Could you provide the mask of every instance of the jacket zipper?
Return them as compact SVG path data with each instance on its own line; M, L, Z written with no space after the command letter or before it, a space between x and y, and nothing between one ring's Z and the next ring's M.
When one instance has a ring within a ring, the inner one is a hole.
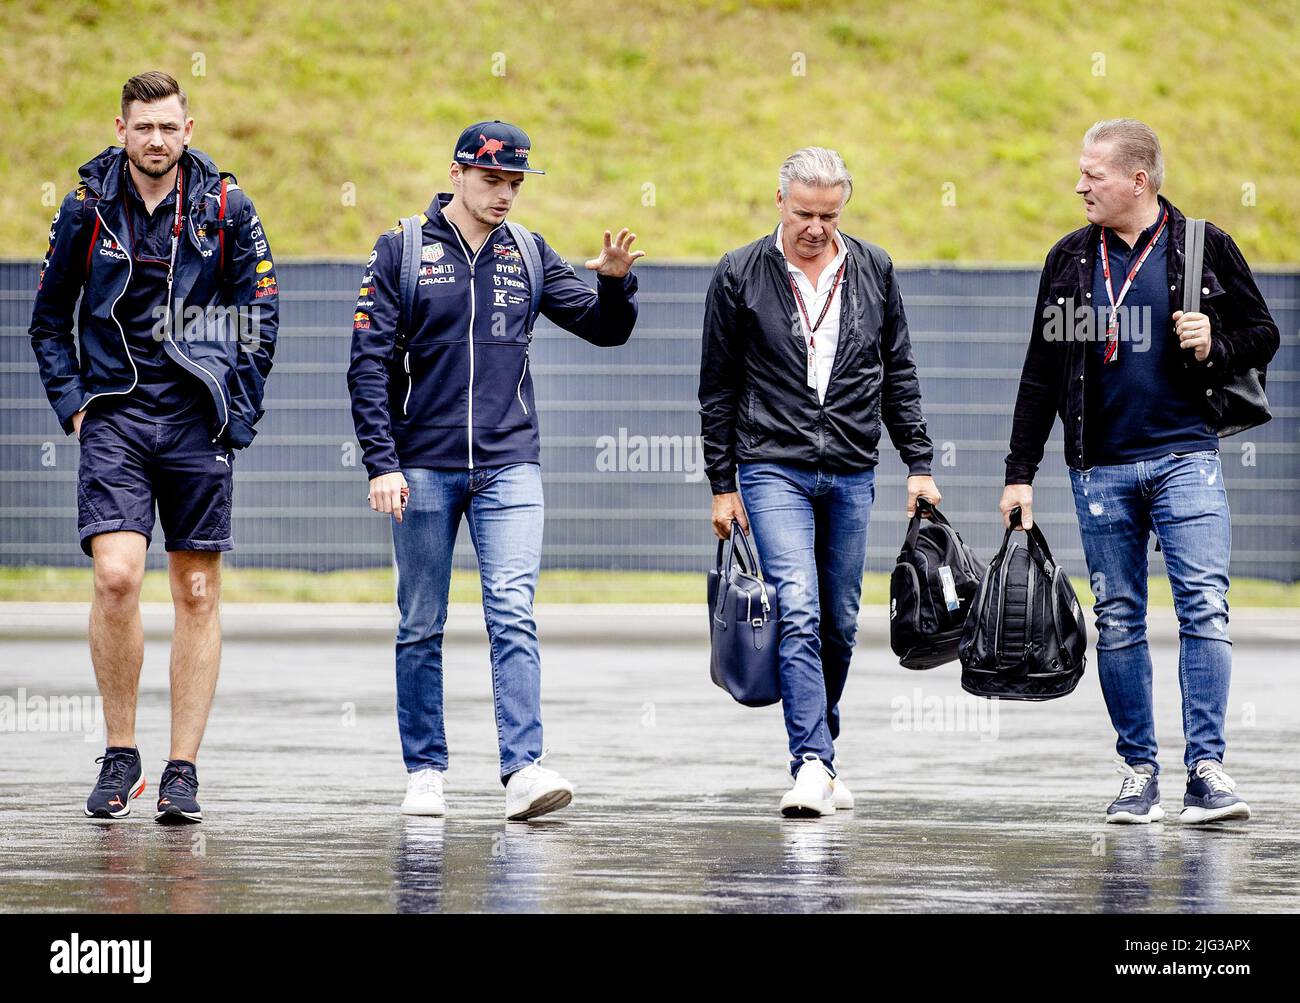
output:
M1032 551L1027 549L1028 562L1027 571L1026 606L1024 632L1022 643L1022 654L1028 654L1029 642L1031 634L1031 625L1035 622L1034 597L1037 574L1037 566Z
M962 544L955 531L951 526L943 525L943 529L949 537L958 556L959 567L963 568L971 579L975 578L973 567L971 565L965 548Z
M1003 633L1006 598L1005 592L1007 575L1012 556L1020 544L1013 541L1008 548L1002 565L999 571L999 594L994 646L995 663L1000 666L1003 661Z
M476 312L475 270L477 252L470 260L469 281L471 300L471 309L467 339L469 355L469 377L467 399L467 453L469 470L474 468L472 445L474 374L474 331ZM484 245L488 242L485 237ZM481 244L479 251L483 248Z
M212 441L217 442L228 426L229 416L229 405L226 399L224 391L215 375L208 371L196 361L188 357L179 347L173 336L173 326L174 316L172 312L172 295L174 272L170 267L167 282L167 301L164 305L167 311L167 319L166 323L167 339L176 350L177 356L185 363L196 369L210 380L217 392L217 397L221 404L222 412L222 423ZM128 256L128 286L132 272L130 256ZM99 217L104 228L108 229L107 225L96 206L96 212ZM120 243L110 229L110 234L116 242ZM189 222L192 229L192 218ZM123 338L125 346L125 336L123 332ZM138 371L135 379L138 381ZM112 316L112 307L109 312ZM126 289L124 285L123 295ZM129 359L129 348L127 353ZM119 331L121 326L119 322Z
M475 269L477 258L487 244L500 228L498 224L484 239L475 253L471 257L467 245L453 222L448 220L469 262L469 283L471 303L471 310L468 334L469 364L469 382L467 398L467 445L468 469L474 469L472 447L474 368L474 356L473 343L476 312Z
M413 385L413 377L411 376L410 363L409 361L410 357L409 351L403 353L403 366L408 378L408 388L403 403L403 417L409 417L409 402Z
M517 395L525 416L529 414L527 406L523 400L521 392L522 388L522 383L527 372L528 362L529 359L528 348L526 348L525 353L524 365L517 387Z
M207 370L195 360L189 358L179 347L173 336L172 307L171 298L173 278L173 273L169 269L168 280L168 301L166 305L168 312L168 320L166 329L168 333L168 339L176 350L178 357L183 361L196 369L211 380L221 403L223 412L221 425L212 441L217 442L227 427L229 418L229 405L226 399L224 391L215 375Z
M122 338L125 353L133 371L133 380L131 386L122 391L103 392L91 395L81 406L80 410L85 410L91 402L101 396L120 395L129 394L138 385L138 370L130 354L129 345L122 326L115 316L115 307L127 290L133 272L131 256L129 250L127 254L128 270L127 279L117 297L109 308L110 317L116 325ZM95 211L103 229L107 231L114 242L120 248L124 246L109 227L96 205Z

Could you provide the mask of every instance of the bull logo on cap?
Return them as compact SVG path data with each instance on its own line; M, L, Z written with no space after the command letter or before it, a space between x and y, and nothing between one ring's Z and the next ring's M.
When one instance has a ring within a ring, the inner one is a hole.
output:
M504 149L504 141L497 139L489 139L480 133L480 139L483 143L475 155L475 160L481 160L485 154L491 158L493 164L499 164L494 155Z

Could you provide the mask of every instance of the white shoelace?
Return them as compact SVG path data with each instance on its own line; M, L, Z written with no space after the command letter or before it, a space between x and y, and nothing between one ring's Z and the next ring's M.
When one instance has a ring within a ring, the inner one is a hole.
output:
M1215 761L1206 760L1199 763L1196 768L1196 775L1208 783L1214 793L1232 793L1236 783L1224 771L1222 765Z
M1125 777L1121 789L1118 800L1122 800L1131 797L1140 797L1149 783L1153 779L1153 775L1136 771L1126 763L1121 762L1116 765L1116 771Z

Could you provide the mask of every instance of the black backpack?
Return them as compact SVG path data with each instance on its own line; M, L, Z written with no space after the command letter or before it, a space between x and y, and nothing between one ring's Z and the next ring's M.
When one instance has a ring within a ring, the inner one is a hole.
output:
M943 515L926 498L918 498L915 512L909 523L906 537L891 578L890 593L890 645L903 666L912 669L928 669L958 658L957 647L970 607L984 572L984 566ZM929 522L922 524L923 515L929 515Z
M1083 612L1067 575L1055 562L1038 523L1025 533L1024 542L1011 540L1020 522L1020 509L1012 510L1002 546L990 563L959 644L963 690L981 697L1034 701L1065 696L1074 690L1085 671L1087 638Z

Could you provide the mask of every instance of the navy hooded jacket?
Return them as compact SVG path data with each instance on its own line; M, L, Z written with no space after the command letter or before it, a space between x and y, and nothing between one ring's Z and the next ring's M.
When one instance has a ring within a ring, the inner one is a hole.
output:
M443 211L452 195L439 194L423 216L421 264L410 334L405 352L394 346L400 311L399 276L402 246L401 225L380 236L365 268L353 322L351 361L348 373L353 419L369 478L409 467L469 469L539 461L540 445L529 359L529 288L522 256L504 222L490 233L475 253ZM635 274L621 278L598 276L594 292L540 236L532 233L542 260L543 286L540 312L555 324L595 345L610 347L626 344L637 318Z
M172 310L181 301L185 308L162 343L169 358L204 383L212 400L213 438L237 449L248 445L255 434L254 426L263 413L263 389L271 367L278 327L278 287L269 246L253 204L228 173L223 217L221 173L205 154L189 148L178 162L184 173L184 212L172 288ZM122 192L125 150L111 146L80 168L81 184L64 199L52 222L49 248L41 269L29 332L46 393L65 432L72 434L72 416L96 399L129 394L139 377L114 307L126 289L132 270ZM72 336L75 311L78 337Z

